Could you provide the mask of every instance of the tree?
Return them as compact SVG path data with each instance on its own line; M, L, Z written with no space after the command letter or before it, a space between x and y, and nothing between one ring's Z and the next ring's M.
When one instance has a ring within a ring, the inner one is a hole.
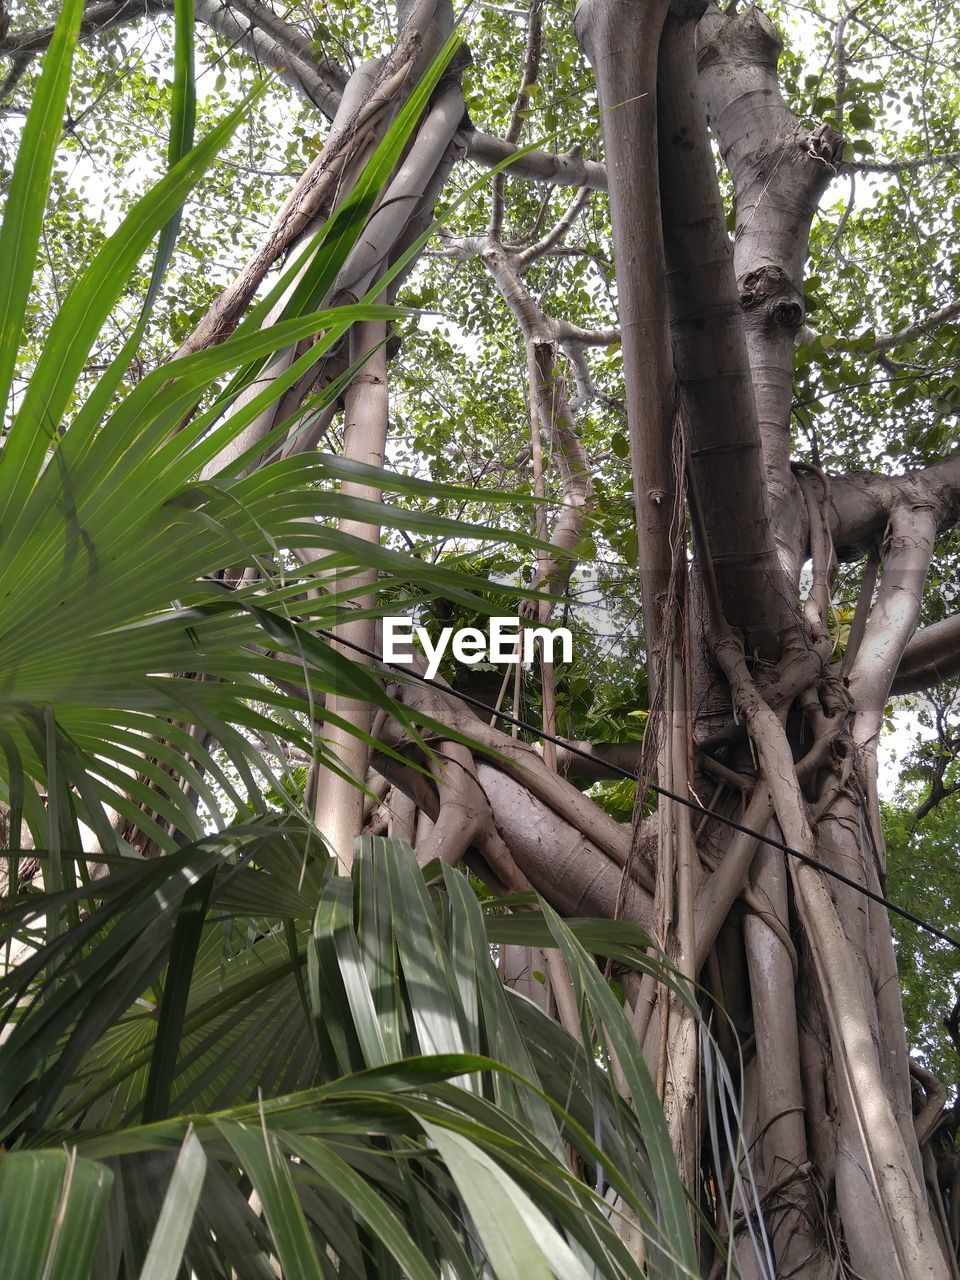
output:
M493 726L445 685L402 681L389 701L369 671L325 692L323 746L306 790L318 826L349 870L354 836L379 829L413 841L420 863L468 864L501 895L536 890L563 916L621 917L642 927L731 1024L717 1032L743 1093L743 1129L779 1275L949 1276L957 1268L957 1211L950 1161L930 1162L931 1108L916 1118L889 918L876 900L886 880L876 749L890 695L928 687L960 671L960 617L951 611L951 532L960 514L960 455L954 454L958 288L949 252L920 250L903 229L912 218L946 242L956 194L956 91L917 5L913 31L895 30L880 9L847 9L787 51L765 13L645 0L584 0L572 18L535 0L524 14L489 5L447 65L365 225L322 293L327 306L359 303L396 267L384 298L450 308L462 326L423 335L372 312L337 346L298 332L262 376L285 386L204 469L208 481L232 467L253 481L267 448L299 457L343 422L339 533L376 547L384 482L361 468L411 460L430 475L435 502L463 502L479 522L508 483L539 500L526 614L546 624L570 594L578 562L617 551L637 566L616 585L600 570L604 602L624 616L638 588L643 626L624 624L623 656L645 655L646 734L585 735L577 675L543 663L513 704L543 717L543 746ZM302 119L331 120L321 148L308 160L299 141L287 150L303 164L260 244L220 292L187 280L171 346L180 360L217 346L238 329L269 272L288 257L306 263L316 228L358 189L367 163L455 29L444 0L403 3L384 22L367 11L279 16L256 0L198 1L195 12L223 66L273 69ZM655 975L619 974L637 1045L656 1081L686 1186L724 1236L718 1205L739 1167L714 1160L707 1132L715 1077L706 1072L693 1009ZM80 28L93 53L78 90L93 104L103 75L118 78L145 5L93 4ZM377 616L397 599L358 554L335 588L360 608L336 629L339 654L378 650ZM553 952L506 949L502 969L563 1019L569 980ZM34 58L52 39L39 22L6 31L7 95L28 93ZM633 819L620 821L584 791L611 778L611 761L638 776ZM732 1221L730 1245L743 1275L764 1274L750 1211ZM453 201L466 165L501 167L480 199ZM179 822L176 812L130 836L164 848ZM231 577L262 588L264 564L251 559ZM420 580L423 611L445 588L436 573ZM855 208L855 178L873 175L870 203ZM517 147L528 124L550 136L541 148ZM71 235L97 221L83 208L66 215ZM829 192L845 178L851 198L834 212ZM432 395L454 431L414 402ZM480 404L465 434L463 403L472 390ZM556 726L589 760L550 742ZM707 1274L716 1256L704 1231L700 1260ZM896 155L872 160L871 132ZM651 780L662 788L654 813L643 803ZM903 85L899 115L881 96ZM431 755L414 727L429 722ZM945 1099L921 1076L935 1110ZM145 363L162 358L155 333ZM441 205L437 238L424 236ZM203 253L205 229L186 240Z

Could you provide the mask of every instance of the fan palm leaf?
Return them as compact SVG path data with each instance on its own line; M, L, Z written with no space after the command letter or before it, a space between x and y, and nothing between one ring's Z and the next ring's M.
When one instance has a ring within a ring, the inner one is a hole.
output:
M35 1181L44 1158L43 1193L56 1204L74 1194L102 1198L95 1275L136 1274L158 1250L165 1197L189 1206L190 1229L173 1237L195 1275L264 1274L276 1263L284 1275L474 1275L487 1264L496 1275L678 1276L697 1274L689 1210L649 1075L625 1046L631 1028L575 932L536 901L528 915L564 956L583 1014L582 1036L575 1038L499 981L489 939L498 927L461 873L442 867L431 891L408 846L388 840L360 840L351 878L339 877L326 854L302 855L304 832L281 817L147 862L119 861L109 878L60 896L85 899L82 917L6 976L2 992L10 1030L0 1047L4 1134L18 1152L8 1177ZM638 930L595 922L587 932L636 967L645 963ZM0 931L12 939L50 904L48 895L0 916ZM646 1238L646 1271L627 1248L617 1226L627 1212ZM610 1051L627 1065L634 1101L619 1097L606 1064ZM75 1194L56 1144L65 1147L85 1179Z

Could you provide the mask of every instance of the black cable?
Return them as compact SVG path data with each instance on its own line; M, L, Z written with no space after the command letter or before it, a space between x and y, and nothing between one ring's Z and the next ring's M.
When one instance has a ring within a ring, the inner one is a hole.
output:
M829 876L959 950L959 939L824 863L775 838L750 828L730 817L706 810L701 804L649 781L647 788L657 794L695 811L701 815L707 814L716 821L789 855ZM420 673L400 664L386 662L375 652L319 627L316 634L367 657L385 671L395 671L407 678L412 678L473 707L532 734L594 764L600 763L611 772L637 783L637 776L626 768L604 760L577 746L479 700L471 695L430 679Z

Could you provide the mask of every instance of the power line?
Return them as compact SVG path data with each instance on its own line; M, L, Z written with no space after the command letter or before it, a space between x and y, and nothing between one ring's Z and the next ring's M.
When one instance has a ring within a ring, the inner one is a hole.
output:
M661 796L703 815L707 813L716 821L780 851L820 871L960 951L959 939L817 859L800 851L773 837L749 827L728 816L705 810L701 804L649 781L646 788ZM594 764L598 763L598 757L564 740L466 693L428 678L420 673L400 664L386 662L375 652L319 627L316 634L367 657L386 672L394 671L405 677L414 679L502 721L532 734ZM636 775L629 770L610 761L599 761L612 773L634 782L638 781Z

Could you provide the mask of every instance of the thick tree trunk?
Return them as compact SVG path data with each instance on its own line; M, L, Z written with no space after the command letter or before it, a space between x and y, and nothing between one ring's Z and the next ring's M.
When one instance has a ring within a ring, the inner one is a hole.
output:
M638 535L638 560L642 580L644 623L651 688L656 685L655 658L661 646L662 618L672 565L671 532L675 507L676 482L672 444L676 397L663 271L663 246L657 184L656 75L659 40L668 0L588 0L577 8L575 22L578 38L594 69L601 108L618 284L625 387Z

